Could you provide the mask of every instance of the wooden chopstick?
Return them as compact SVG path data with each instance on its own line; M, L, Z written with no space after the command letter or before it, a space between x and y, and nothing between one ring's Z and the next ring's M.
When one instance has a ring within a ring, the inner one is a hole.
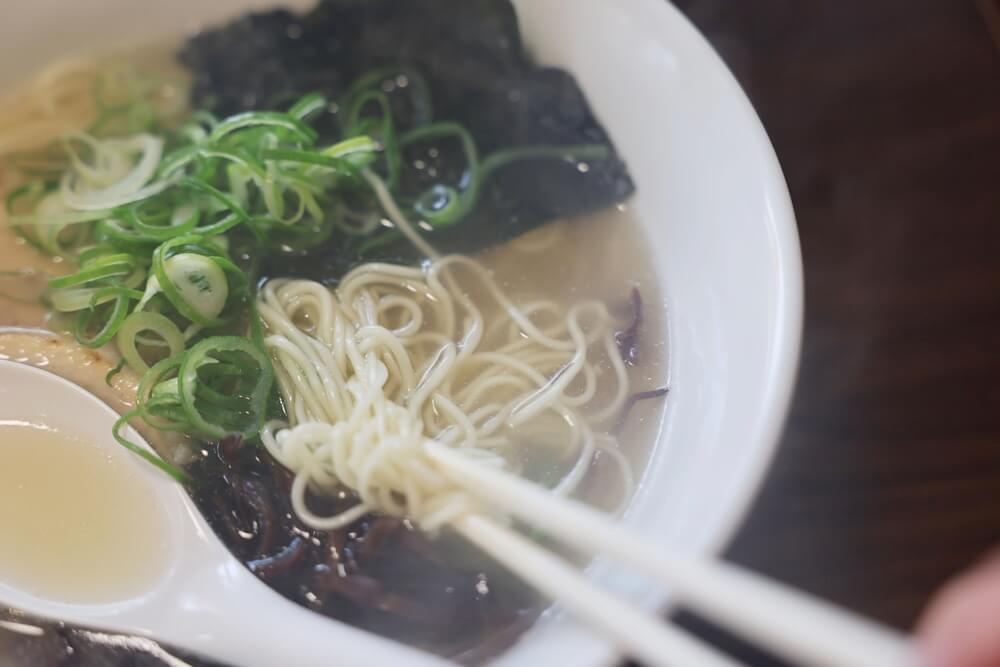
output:
M429 442L428 452L450 479L465 490L588 555L606 555L667 586L673 595L692 609L785 658L804 664L820 667L913 667L921 663L915 645L900 633L812 597L729 564L697 559L679 558L621 528L611 518L579 502L555 496L548 491L518 477L478 465L447 447Z

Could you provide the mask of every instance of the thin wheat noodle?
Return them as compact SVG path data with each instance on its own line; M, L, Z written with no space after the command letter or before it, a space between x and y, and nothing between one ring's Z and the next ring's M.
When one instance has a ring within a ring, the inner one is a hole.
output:
M451 255L434 260L419 268L372 263L353 270L334 291L310 280L270 280L260 292L258 308L290 423L270 422L261 434L266 450L296 475L291 494L294 510L308 525L325 529L345 526L370 510L411 518L428 530L435 530L466 512L488 512L447 480L423 448L431 440L453 447L480 463L516 472L545 450L564 463L563 474L549 484L556 494L571 494L580 486L598 452L606 452L620 471L625 497L631 494L632 474L607 429L622 410L629 391L627 374L614 340L615 323L603 303L587 300L565 308L552 301L528 301L521 307L499 287L486 267L470 257ZM359 503L339 515L317 516L307 505L308 493L333 494L353 492Z

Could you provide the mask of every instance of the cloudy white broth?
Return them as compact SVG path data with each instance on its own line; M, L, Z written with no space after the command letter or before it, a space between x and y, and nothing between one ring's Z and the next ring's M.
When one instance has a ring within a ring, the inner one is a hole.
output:
M133 424L157 450L146 459L185 486L219 537L252 572L279 593L317 613L474 665L507 648L549 603L450 530L456 516L486 510L436 472L422 449L430 441L615 514L629 502L656 439L666 395L667 363L664 312L651 259L627 203L635 187L622 160L570 73L533 64L520 43L514 10L506 0L463 3L327 0L305 15L276 11L242 17L166 47L84 56L54 64L8 97L0 115L0 186L6 202L0 239L0 357L47 368L94 392L123 416L111 437L132 448L120 426ZM0 618L0 657L5 664L176 664L151 642L127 642L7 610ZM41 489L48 472L28 456L18 478Z
M69 602L100 603L127 599L145 590L166 564L167 548L163 512L144 487L143 481L119 462L111 461L98 446L47 426L8 419L0 422L0 520L8 545L16 545L0 552L0 578L35 596Z

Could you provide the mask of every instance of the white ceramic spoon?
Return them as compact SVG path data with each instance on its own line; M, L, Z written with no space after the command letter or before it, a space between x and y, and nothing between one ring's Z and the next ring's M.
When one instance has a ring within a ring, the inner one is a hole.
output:
M135 466L164 507L171 554L162 572L141 593L116 602L89 605L63 603L39 598L0 580L0 603L37 615L103 630L148 637L210 658L242 667L272 667L278 665L340 667L397 665L439 667L450 663L320 616L292 604L255 578L221 544L179 484L120 446L111 438L111 427L118 417L108 406L82 388L44 370L0 360L0 421L13 419L51 425L107 449L107 456L125 458L124 464ZM133 432L133 442L144 442Z

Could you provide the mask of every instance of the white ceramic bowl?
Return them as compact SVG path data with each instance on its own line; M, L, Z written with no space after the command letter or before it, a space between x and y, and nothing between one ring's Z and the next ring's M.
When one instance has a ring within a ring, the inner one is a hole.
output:
M735 81L707 43L669 3L660 0L515 0L527 42L540 61L568 68L574 73L631 168L639 187L633 206L654 250L668 309L671 393L656 453L625 519L629 527L676 550L709 556L721 548L748 506L780 434L794 382L802 316L801 260L792 209L780 168L760 122ZM251 8L274 5L266 0L174 0L170 2L135 2L131 0L6 0L0 30L5 56L0 62L0 89L51 58L118 41L180 33ZM558 612L545 618L496 663L504 666L557 664L584 667L611 663L613 648ZM664 605L667 596L597 563L592 573L605 584L649 606ZM309 6L310 0L296 0L292 6Z

